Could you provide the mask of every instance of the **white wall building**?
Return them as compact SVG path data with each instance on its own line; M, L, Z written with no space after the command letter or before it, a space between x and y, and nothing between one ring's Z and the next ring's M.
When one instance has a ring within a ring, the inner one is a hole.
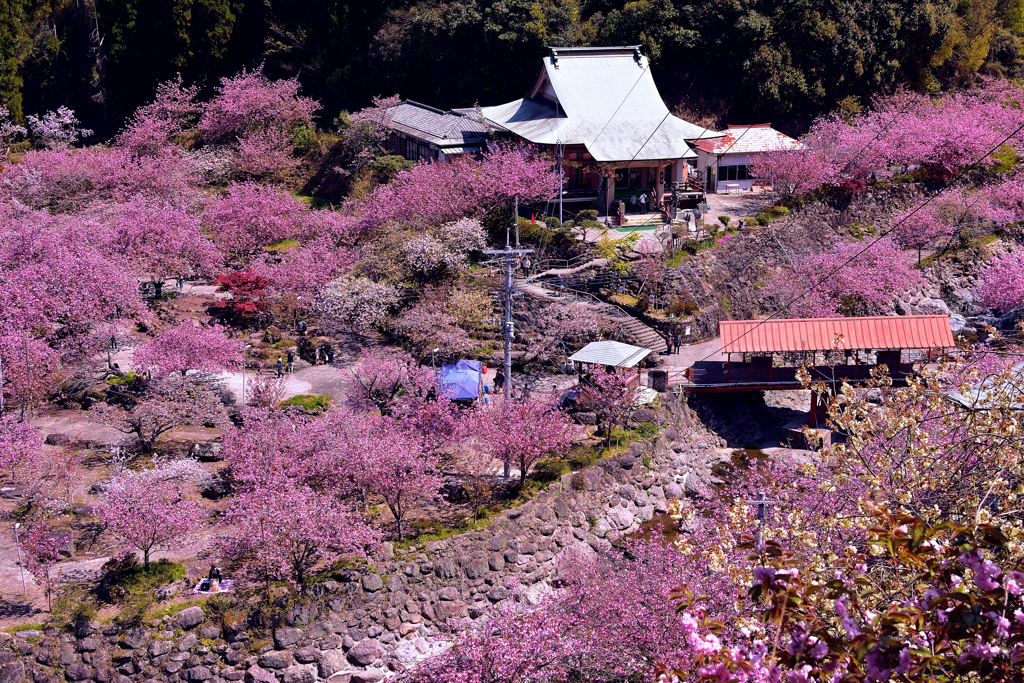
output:
M773 129L770 124L757 124L749 126L729 126L722 137L698 140L695 144L697 155L697 171L704 180L707 193L724 193L734 191L749 191L757 179L752 176L749 169L752 157L759 153L782 150L796 150L802 148L799 142Z

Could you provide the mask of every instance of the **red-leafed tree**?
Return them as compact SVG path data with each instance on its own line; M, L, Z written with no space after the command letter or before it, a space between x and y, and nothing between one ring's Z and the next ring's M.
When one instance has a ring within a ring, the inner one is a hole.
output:
M240 271L220 275L214 282L218 287L218 291L230 293L231 297L217 302L208 309L212 315L220 317L233 324L243 324L267 310L267 302L269 282L267 278L250 271Z

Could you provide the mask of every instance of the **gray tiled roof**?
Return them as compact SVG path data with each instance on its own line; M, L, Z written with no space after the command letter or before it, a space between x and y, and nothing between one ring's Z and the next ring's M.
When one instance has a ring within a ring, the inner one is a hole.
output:
M443 147L456 146L479 146L486 140L488 129L473 109L463 109L448 111L443 111L412 101L404 101L388 109L390 127Z
M692 124L670 114L653 81L647 59L634 47L603 48L553 49L552 54L544 59L541 75L529 97L501 105L482 108L485 119L530 141L539 144L583 144L596 161L645 161L693 158L695 154L686 142L724 135Z

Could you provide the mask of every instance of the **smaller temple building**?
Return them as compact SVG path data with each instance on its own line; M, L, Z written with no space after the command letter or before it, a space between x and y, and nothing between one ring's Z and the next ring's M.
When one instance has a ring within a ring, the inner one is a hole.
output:
M392 130L384 145L386 151L413 161L429 160L442 161L459 154L483 152L488 138L488 129L474 109L459 109L444 111L407 99L389 108L387 125Z
M697 140L695 144L697 159L696 169L699 177L704 179L707 193L725 193L751 190L758 180L771 180L755 178L750 170L751 159L755 154L783 150L797 150L802 147L798 141L773 129L769 123L746 126L729 125L722 138Z

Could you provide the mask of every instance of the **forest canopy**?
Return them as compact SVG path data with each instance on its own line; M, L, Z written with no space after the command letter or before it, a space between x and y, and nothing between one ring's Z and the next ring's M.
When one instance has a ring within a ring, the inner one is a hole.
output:
M372 96L394 94L443 108L497 103L518 97L531 86L546 46L642 45L666 101L683 115L709 123L772 121L790 134L802 133L815 116L838 107L858 111L874 93L903 85L920 92L969 85L979 73L1017 78L1024 75L1024 1L1020 0L703 0L388 0L377 2L258 0L0 0L0 99L16 120L67 105L100 139L115 135L131 110L152 99L156 85L180 73L185 81L211 91L223 76L262 65L269 78L298 77L305 93L323 103L321 125L327 125L343 110L353 111L368 105Z

